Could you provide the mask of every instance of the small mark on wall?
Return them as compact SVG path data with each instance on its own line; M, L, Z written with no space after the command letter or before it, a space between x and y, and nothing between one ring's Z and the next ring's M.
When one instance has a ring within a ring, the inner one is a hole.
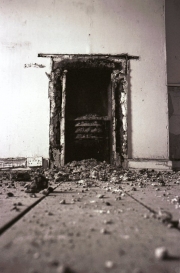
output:
M46 66L42 64L33 63L29 63L31 64L24 64L24 68L32 68L30 67L39 68L43 68Z
M31 48L31 43L27 41L23 42L8 42L4 41L0 44L8 49L13 50L11 49L23 48L21 47L29 49Z

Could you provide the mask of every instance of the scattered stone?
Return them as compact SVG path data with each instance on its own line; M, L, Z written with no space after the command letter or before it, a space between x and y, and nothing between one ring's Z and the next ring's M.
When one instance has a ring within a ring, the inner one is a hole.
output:
M109 232L104 228L103 227L100 231L100 233L105 234L109 234Z
M95 200L91 200L90 203L93 203L91 204L96 203L98 202Z
M14 194L11 192L7 192L7 197L14 197Z
M16 205L10 210L12 211L13 210L20 211L20 210Z
M48 188L48 179L43 175L39 173L40 174L38 174L34 177L34 181L28 185L26 190L24 191L27 193L35 193L39 192L44 189Z
M170 223L166 226L169 228L173 228L174 227L173 223Z
M54 187L49 186L48 188L48 192L51 193L52 193L54 189L52 188Z
M58 203L62 204L66 204L66 203L65 199L62 200Z
M54 267L58 267L59 265L59 261L57 260L50 260L49 263L50 266Z
M40 253L36 252L37 253L34 253L33 257L34 259L38 259L40 257Z
M142 216L146 219L148 219L150 217L146 214L145 214Z
M55 177L55 183L64 181L68 181L69 177L69 173L67 173L63 170L60 170L59 172L55 174L54 179Z
M96 196L100 199L104 198L104 195L103 194L99 194Z
M96 230L95 229L94 227L90 227L90 231L92 232Z
M174 204L180 204L180 196L177 196L171 200L171 203Z
M111 206L111 203L107 202L104 203L108 206Z
M111 220L104 220L104 224L112 224L114 222Z
M161 208L158 212L157 218L163 222L164 223L168 223L172 221L172 214L169 212L165 211L162 209Z
M122 238L126 240L127 240L131 237L128 235L121 235L121 239Z
M57 273L77 273L69 267L67 266L62 265L57 268Z
M105 267L110 269L114 267L114 262L112 261L106 261L105 263Z
M31 193L30 196L32 198L36 198L37 197L35 193Z
M155 257L160 260L163 260L168 258L169 256L169 255L168 251L166 247L159 247L155 249Z
M44 195L48 195L49 193L48 189L43 189L45 190L42 190L38 193L40 193Z
M180 204L176 204L175 207L175 209L179 209L180 208Z
M48 212L47 215L51 216L54 215L52 212Z

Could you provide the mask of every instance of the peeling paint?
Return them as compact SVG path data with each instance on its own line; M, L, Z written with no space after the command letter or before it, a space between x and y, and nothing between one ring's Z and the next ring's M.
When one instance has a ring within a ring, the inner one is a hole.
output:
M63 71L62 80L62 101L61 108L60 125L60 135L61 151L61 165L63 166L65 163L65 116L66 100L66 78L67 70L65 70Z
M57 70L51 72L51 80L49 83L49 88L48 92L50 101L50 115L49 136L49 146L50 144L49 150L49 154L51 167L53 166L57 166L57 168L60 164L61 145L60 144L60 125L59 116L61 101L61 75L59 69L55 69Z
M121 163L125 167L127 167L128 150L127 139L127 83L125 75L121 73L122 72L118 70L114 70L111 77L112 84L112 133L113 135L112 140L113 138L112 145L112 152L113 150L112 156L114 156L113 160L112 158L112 163L115 163L117 159L117 154L120 159ZM114 103L118 109L117 108L116 115L114 115ZM114 99L114 94L116 93L120 94L116 97L116 102ZM118 147L117 146L117 142L119 142ZM119 124L119 126L116 125Z

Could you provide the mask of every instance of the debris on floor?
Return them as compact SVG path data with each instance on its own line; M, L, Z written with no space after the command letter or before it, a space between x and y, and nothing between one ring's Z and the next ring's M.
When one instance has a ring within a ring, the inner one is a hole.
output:
M106 261L105 263L105 267L107 268L111 268L110 269L114 267L114 265L113 261Z
M29 185L28 184L26 191L24 192L31 193L35 193L45 189L48 188L48 179L43 175L39 173L40 174L37 174L34 178L33 182Z
M172 220L172 214L169 212L162 209L161 208L158 212L158 216L157 214L158 219L159 219L164 223L170 223Z
M19 181L30 181L31 179L31 177L28 171L18 171L14 170L16 171L13 170L10 175L10 180Z
M29 178L21 180L15 171L16 175L11 175L12 171L0 171L0 206L8 202L3 213L18 216L30 204L43 198L38 207L40 213L33 208L20 222L27 224L28 236L26 232L26 228L22 228L24 235L20 234L19 242L25 239L27 243L33 233L34 241L27 246L33 248L26 254L31 256L34 263L42 262L49 266L42 272L58 272L62 273L85 272L90 271L74 271L76 264L73 255L77 253L79 265L85 259L96 259L94 253L97 246L101 259L99 263L102 269L99 271L94 268L91 272L126 272L125 267L120 267L121 262L132 258L130 254L135 253L138 260L139 251L143 252L141 260L146 259L150 262L160 263L169 262L169 250L165 247L155 248L159 245L168 245L164 233L161 234L161 229L169 234L174 231L180 230L179 210L180 206L180 199L178 192L180 177L180 172L169 172L149 170L128 170L92 159L71 162L60 168L48 169L37 168L28 170ZM130 266L136 266L127 272L141 272L136 261L132 259ZM71 262L67 264L63 258L67 253L68 251ZM51 258L48 263L47 258L49 249L51 249ZM88 255L83 258L86 248L88 248ZM162 235L161 241L156 241L157 237ZM57 186L57 192L52 191ZM104 252L110 254L102 256ZM158 235L156 234L158 226ZM156 272L152 270L147 272Z
M163 260L168 258L169 256L169 255L168 251L166 247L159 247L155 249L155 257L158 259Z

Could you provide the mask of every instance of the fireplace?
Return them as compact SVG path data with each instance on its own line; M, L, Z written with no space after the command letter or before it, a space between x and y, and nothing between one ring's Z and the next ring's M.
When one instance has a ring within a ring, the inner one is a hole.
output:
M106 161L112 164L126 166L128 157L127 152L127 79L129 60L139 58L128 54L114 55L92 55L50 54L38 54L39 57L51 57L51 74L46 73L49 79L50 118L49 133L49 154L51 167L55 166L59 167L71 161L92 158L103 161Z

